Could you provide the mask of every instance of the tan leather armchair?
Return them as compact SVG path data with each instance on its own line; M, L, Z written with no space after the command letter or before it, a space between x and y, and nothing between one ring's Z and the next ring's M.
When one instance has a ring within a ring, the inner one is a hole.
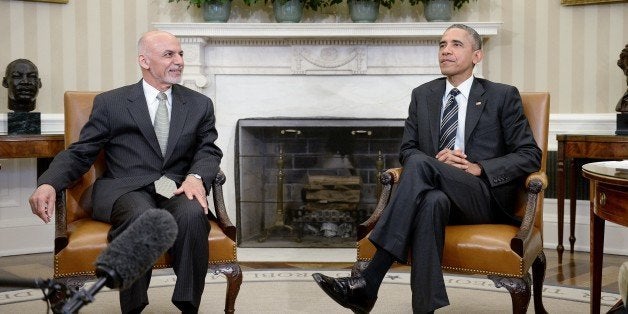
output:
M543 251L543 242L542 227L544 190L547 186L546 167L550 97L548 93L521 93L525 115L528 119L536 141L542 151L541 169L537 172L529 175L517 196L518 206L515 213L523 220L521 226L495 224L475 225L459 225L446 227L442 267L444 271L473 274L485 274L499 287L504 287L510 292L512 299L513 313L526 313L531 296L531 280L528 272L531 267L534 292L534 307L536 313L546 313L542 301L542 288L545 276L546 260ZM358 227L357 260L351 272L355 275L362 271L373 256L376 247L367 239L386 206L402 172L402 168L386 170L382 177L383 188L377 206L370 218Z
M71 287L83 286L84 281L95 278L95 259L107 245L107 234L111 225L91 219L91 188L96 178L101 175L105 166L102 152L95 163L86 174L66 190L59 193L57 201L54 260L54 278L64 281ZM222 188L226 178L221 170L212 183L213 197L216 219L210 220L211 230L208 238L209 252L209 272L227 276L227 288L224 312L232 314L242 280L241 269L237 262L236 247L236 228L231 222L225 209ZM67 91L64 96L65 118L65 148L78 139L81 128L88 120L96 92L77 92ZM153 268L169 268L172 262L167 253L160 257Z

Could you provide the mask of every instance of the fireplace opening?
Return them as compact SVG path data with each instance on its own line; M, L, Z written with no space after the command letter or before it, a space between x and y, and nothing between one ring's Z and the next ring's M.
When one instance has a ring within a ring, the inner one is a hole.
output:
M398 153L403 130L403 119L291 118L251 118L238 120L236 136L236 210L238 230L238 246L243 247L353 247L355 243L356 226L367 218L373 211L381 188L378 181L379 175L385 169L399 166Z

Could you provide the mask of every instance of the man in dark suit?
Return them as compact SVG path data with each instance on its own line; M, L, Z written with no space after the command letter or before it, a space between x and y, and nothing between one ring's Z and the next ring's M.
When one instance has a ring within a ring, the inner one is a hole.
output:
M123 232L137 217L149 208L162 208L173 214L178 226L178 234L170 253L173 258L173 269L178 278L171 301L183 312L198 312L208 266L208 251L207 238L209 233L207 196L213 179L218 173L222 152L214 143L217 137L213 104L208 97L179 85L184 64L183 53L178 39L169 32L153 31L143 34L138 43L138 59L143 79L138 83L109 91L96 96L90 118L82 130L78 141L56 156L49 168L38 180L38 187L29 200L33 213L48 223L53 215L56 192L64 189L89 169L102 149L105 153L106 171L93 185L93 218L113 224L108 237L110 241ZM151 274L150 270L134 284L131 288L119 292L122 313L140 313L148 303L147 290Z
M369 238L378 249L372 260L359 277L332 278L319 274L312 275L320 287L339 304L358 313L368 313L375 304L379 287L386 273L394 261L407 262L409 247L412 253L411 287L413 313L428 313L449 304L441 269L445 225L450 224L479 224L514 220L512 213L515 190L525 176L539 169L541 156L522 108L521 99L516 88L473 77L473 67L482 60L481 39L475 30L465 25L457 24L449 27L444 33L439 44L439 61L442 74L447 76L424 84L413 90L401 146L400 160L404 167L397 190Z

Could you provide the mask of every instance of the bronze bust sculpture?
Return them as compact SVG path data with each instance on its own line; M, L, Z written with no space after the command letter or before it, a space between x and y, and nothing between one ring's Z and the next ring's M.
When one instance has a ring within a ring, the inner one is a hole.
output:
M6 88L8 88L8 109L17 112L29 112L35 109L37 93L42 86L42 84L38 74L38 70L34 63L26 59L17 59L8 64L6 68L5 77L3 78L2 85Z
M617 65L622 69L624 73L627 77L627 85L628 83L628 43L622 51L619 56L619 60L617 61ZM615 111L624 113L628 113L628 88L623 96L618 102L616 106Z

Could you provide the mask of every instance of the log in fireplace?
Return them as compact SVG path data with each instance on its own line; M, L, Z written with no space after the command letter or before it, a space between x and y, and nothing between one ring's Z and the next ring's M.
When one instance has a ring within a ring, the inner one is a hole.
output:
M238 121L236 135L236 210L238 230L238 246L243 247L346 247L355 245L355 226L366 219L374 209L379 191L378 177L380 172L387 168L399 166L398 153L403 127L403 119L358 119L322 118L258 118L242 119Z

